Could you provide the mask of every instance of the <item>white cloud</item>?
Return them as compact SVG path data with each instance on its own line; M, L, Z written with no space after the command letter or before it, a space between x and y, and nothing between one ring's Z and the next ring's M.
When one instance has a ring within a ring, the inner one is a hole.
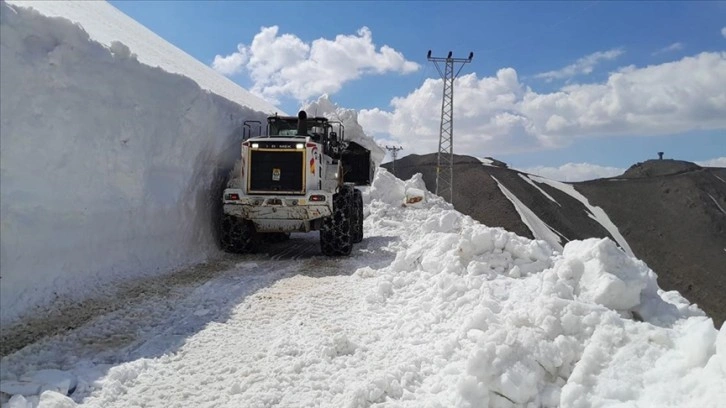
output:
M224 75L230 76L242 72L244 65L248 62L249 58L247 51L244 47L238 45L238 52L223 57L219 55L215 56L212 66L214 70Z
M332 94L338 91L344 83L358 78L364 75L378 75L391 72L404 74L413 72L419 69L419 64L406 60L401 53L386 45L376 49L370 29L363 27L354 35L338 35L332 40L322 38L306 43L293 34L279 34L279 26L262 28L249 45L239 44L237 52L224 56L217 55L212 65L219 73L230 75L247 71L254 83L251 91L272 100L284 95L293 97L300 101L323 94Z
M721 33L724 38L726 38L726 27L724 27L721 29Z
M549 81L556 79L570 78L582 74L591 74L595 66L602 61L612 60L625 53L621 48L604 51L599 51L580 58L572 64L558 70L546 72L535 75L536 78L543 78Z
M567 86L553 93L537 93L522 83L513 68L500 69L494 77L478 78L476 74L463 75L455 81L454 142L455 153L487 156L562 147L568 145L578 138L600 136L633 135L637 136L674 134L692 130L726 129L726 52L703 53L672 62L640 68L630 67L611 73L606 82ZM410 94L392 99L390 111L376 109L360 111L359 119L365 130L378 138L403 145L407 153L428 153L437 151L438 145L442 83L441 79L428 79Z
M680 42L675 42L652 53L652 55L657 55L670 52L682 50L684 48L684 44Z
M694 162L700 166L705 167L719 167L726 168L726 157L720 157L712 159L703 161L700 161Z
M587 163L568 163L558 167L549 167L541 166L519 169L524 172L533 174L560 181L571 182L590 180L600 178L617 176L624 173L625 169L613 167L603 166Z

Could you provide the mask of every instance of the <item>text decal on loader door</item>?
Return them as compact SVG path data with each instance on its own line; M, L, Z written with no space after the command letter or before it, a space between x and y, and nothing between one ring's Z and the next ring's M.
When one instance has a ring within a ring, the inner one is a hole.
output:
M275 181L280 181L281 171L281 169L279 168L273 168L272 175L272 180Z

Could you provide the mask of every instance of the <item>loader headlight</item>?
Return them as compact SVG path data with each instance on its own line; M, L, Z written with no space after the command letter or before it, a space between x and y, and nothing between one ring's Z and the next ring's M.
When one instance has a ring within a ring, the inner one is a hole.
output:
M252 148L259 148L259 143L252 143Z
M302 143L297 143L296 145L296 149L302 149L304 148L304 144Z

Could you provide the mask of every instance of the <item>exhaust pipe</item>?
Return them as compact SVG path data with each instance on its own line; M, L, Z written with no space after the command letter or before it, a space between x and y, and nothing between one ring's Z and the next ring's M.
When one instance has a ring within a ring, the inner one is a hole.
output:
M300 135L307 136L307 115L305 111L301 110L298 115L297 134Z

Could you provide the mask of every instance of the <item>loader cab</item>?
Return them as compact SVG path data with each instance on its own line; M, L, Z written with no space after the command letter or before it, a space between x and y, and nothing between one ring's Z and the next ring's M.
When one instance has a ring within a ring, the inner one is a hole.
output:
M339 122L332 122L324 117L308 117L305 111L300 111L298 116L280 116L276 114L273 116L268 117L267 137L310 137L312 141L323 145L323 153L332 157L336 157L340 155L344 130L344 126Z
M330 128L328 119L321 117L308 118L306 117L280 116L276 115L268 117L268 137L283 136L289 137L292 136L306 136L317 137L322 140L327 136Z

